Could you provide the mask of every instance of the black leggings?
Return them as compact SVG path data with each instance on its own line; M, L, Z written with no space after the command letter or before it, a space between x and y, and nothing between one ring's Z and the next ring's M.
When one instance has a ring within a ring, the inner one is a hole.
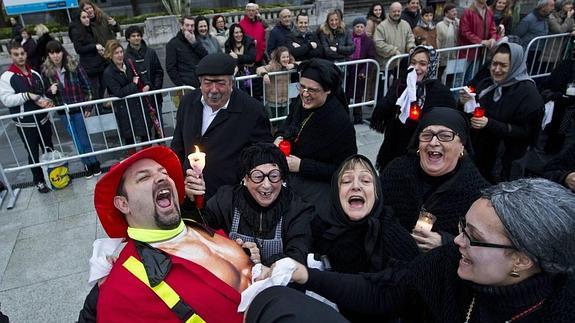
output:
M28 154L28 163L31 164L39 162L39 150L43 153L46 151L46 148L53 148L51 122L47 121L46 123L37 127L16 127L16 128L21 139ZM35 184L45 181L41 167L33 167L31 170L33 176L33 180Z

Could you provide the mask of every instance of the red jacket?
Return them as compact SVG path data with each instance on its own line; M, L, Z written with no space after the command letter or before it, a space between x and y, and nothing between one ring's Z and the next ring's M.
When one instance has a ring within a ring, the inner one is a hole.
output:
M247 15L238 23L243 29L245 34L253 38L256 42L256 64L262 61L265 52L266 46L266 34L265 27L262 22L258 18L254 21L250 20Z
M97 322L181 322L178 318L154 292L126 269L122 265L131 255L140 260L133 240L129 241L120 254L107 279L100 287L97 309ZM188 260L172 255L172 267L165 280L189 306L193 308L198 315L207 322L238 323L243 321L243 313L238 313L237 308L240 302L240 293L218 278L206 269Z
M476 44L480 44L482 40L494 39L496 40L499 38L497 34L493 17L493 13L489 7L486 8L485 21L482 17L473 3L469 8L465 10L460 21L459 36L458 45L461 46ZM458 57L463 58L467 56L468 60L475 60L476 49L470 49L468 55L466 50L461 50ZM480 52L477 55L477 59L481 59Z

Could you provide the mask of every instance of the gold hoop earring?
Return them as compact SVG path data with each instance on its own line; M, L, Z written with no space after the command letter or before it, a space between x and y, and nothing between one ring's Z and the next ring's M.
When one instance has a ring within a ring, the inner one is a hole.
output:
M514 278L519 278L520 276L519 272L516 271L515 268L509 273L509 277L510 276Z

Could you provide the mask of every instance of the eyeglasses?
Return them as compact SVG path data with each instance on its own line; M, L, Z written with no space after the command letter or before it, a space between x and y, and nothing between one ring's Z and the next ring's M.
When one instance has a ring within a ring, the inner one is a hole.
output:
M449 130L441 130L443 131L436 132L428 131L424 131L419 134L419 141L424 142L429 142L433 140L433 137L437 137L437 139L441 142L448 142L453 141L457 133L453 131Z
M466 223L464 218L460 218L459 221L459 232L464 234L463 235L469 240L469 245L472 246L482 247L493 248L512 249L516 249L516 247L508 245L495 244L493 243L481 242L473 240L472 239L466 231Z
M300 83L297 83L296 86L297 90L301 93L306 92L310 94L310 95L314 95L319 93L323 90L321 89L313 88L309 88L304 86Z
M267 177L270 182L273 183L278 183L282 178L281 172L277 169L275 169L266 174L259 170L254 170L248 174L248 176L252 182L258 184L264 181L265 178Z

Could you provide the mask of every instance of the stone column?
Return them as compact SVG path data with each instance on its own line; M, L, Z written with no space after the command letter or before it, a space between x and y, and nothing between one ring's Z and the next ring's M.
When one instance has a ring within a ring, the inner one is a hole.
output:
M157 17L151 17L146 19L145 24L145 30L144 32L147 44L150 45L166 44L169 40L175 36L180 29L180 24L176 16L161 16Z
M344 0L316 0L315 3L315 15L310 15L310 19L309 26L318 26L325 22L327 17L328 12L337 9L344 10Z

